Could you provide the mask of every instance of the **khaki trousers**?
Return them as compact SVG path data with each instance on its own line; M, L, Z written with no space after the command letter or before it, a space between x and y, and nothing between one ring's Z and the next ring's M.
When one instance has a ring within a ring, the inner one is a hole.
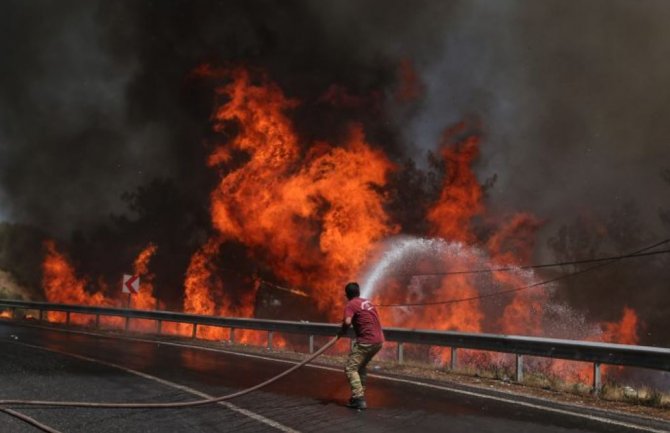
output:
M364 344L355 342L347 358L345 365L345 371L352 390L352 397L356 398L360 398L364 396L365 385L367 373L366 366L370 361L379 351L382 347L382 343L370 344Z

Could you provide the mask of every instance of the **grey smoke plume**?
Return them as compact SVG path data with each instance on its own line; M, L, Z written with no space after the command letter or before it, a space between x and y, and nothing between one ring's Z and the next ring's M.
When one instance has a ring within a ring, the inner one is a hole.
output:
M34 223L59 231L72 229L79 224L98 220L115 210L121 211L120 194L157 175L170 172L170 165L161 141L166 130L148 125L133 128L128 125L126 113L129 101L125 97L130 80L137 71L134 55L122 63L114 58L104 46L105 31L99 5L95 2L11 1L2 3L0 15L2 69L0 84L0 182L2 215L13 220Z
M652 232L668 231L661 226L657 210L670 205L670 190L661 177L662 170L670 165L670 100L667 93L670 88L670 4L663 1L609 1L592 0L580 2L546 1L476 1L459 8L459 16L443 29L441 47L419 60L427 87L425 104L407 128L407 138L428 149L436 142L444 122L453 122L472 112L481 117L487 133L479 172L482 179L497 173L497 183L490 197L492 205L499 211L528 210L548 220L550 230L582 213L606 214L632 200L639 206L642 219Z

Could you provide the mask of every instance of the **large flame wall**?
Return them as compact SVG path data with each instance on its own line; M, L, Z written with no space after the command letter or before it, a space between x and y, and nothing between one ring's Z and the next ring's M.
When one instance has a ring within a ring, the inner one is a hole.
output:
M183 282L183 310L192 313L253 317L260 285L256 282L232 293L216 264L228 261L221 253L223 244L234 243L242 245L249 259L263 264L280 284L306 292L323 319L338 320L343 303L342 288L347 281L362 276L381 247L384 240L401 232L401 226L388 215L386 188L390 174L401 169L367 140L362 126L351 122L344 141L305 143L298 134L290 114L301 102L291 99L263 73L243 68L219 69L204 66L195 70L198 77L219 82L211 124L217 141L205 165L219 175L210 197L211 235L192 256ZM543 223L530 214L490 215L486 210L484 190L472 168L479 155L480 137L477 128L464 122L446 130L439 148L445 174L439 198L428 208L425 218L430 228L425 235L444 240L460 252L418 262L413 271L440 269L466 269L512 265L531 262L536 232ZM484 279L470 275L434 276L428 279L385 276L373 296L377 303L395 303L473 298L465 302L414 308L382 308L382 315L385 325L478 332L493 331L513 334L546 335L553 331L547 324L544 311L550 300L550 290L520 290L500 298L477 299L482 293L529 285L541 280L537 274L525 272L494 272ZM43 268L45 296L51 301L96 305L122 305L123 298L112 294L117 290L76 275L74 268L56 248L54 241L47 243ZM637 343L637 318L633 310L625 309L620 323L606 323L571 337ZM133 271L143 279L141 294L132 300L134 308L158 308L153 289L153 275L148 262L160 246L151 244L138 254ZM200 330L204 338L222 338L220 330ZM475 231L476 220L486 220L487 233ZM284 311L283 318L295 318L295 311Z

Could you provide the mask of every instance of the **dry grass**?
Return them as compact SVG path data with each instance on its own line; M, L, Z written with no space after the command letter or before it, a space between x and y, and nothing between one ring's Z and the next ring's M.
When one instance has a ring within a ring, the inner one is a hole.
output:
M657 408L666 409L670 409L670 395L651 387L642 387L637 389L629 386L622 385L612 381L604 385L600 397L605 400L612 401L621 401L636 405L647 406Z

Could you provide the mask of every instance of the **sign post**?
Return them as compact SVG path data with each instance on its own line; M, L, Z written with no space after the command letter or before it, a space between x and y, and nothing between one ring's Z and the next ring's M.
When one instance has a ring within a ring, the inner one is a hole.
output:
M122 293L128 294L126 309L130 309L131 303L131 298L133 294L138 294L140 287L140 281L139 276L133 275L123 274ZM127 331L129 327L129 318L126 318L125 325L125 330Z

